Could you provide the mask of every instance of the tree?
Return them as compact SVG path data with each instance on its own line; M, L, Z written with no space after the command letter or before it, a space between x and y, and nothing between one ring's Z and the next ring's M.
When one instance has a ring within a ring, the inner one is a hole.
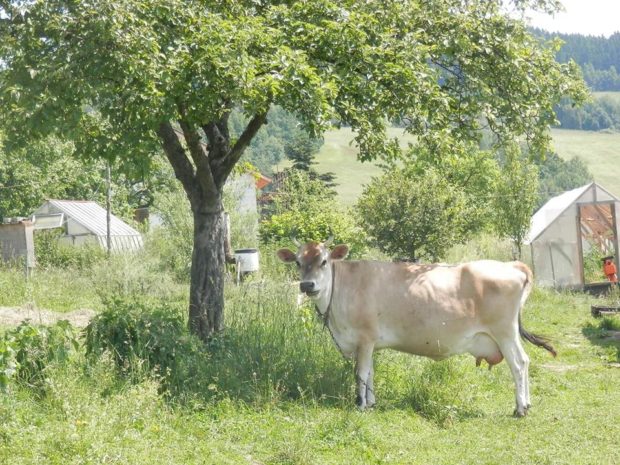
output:
M319 179L313 179L309 173L303 170L289 169L277 191L272 193L274 201L271 207L271 215L260 223L260 235L263 242L269 244L289 245L292 237L296 237L298 241L308 241L312 240L322 242L332 235L336 243L346 243L349 247L351 257L360 257L367 249L365 240L360 229L355 223L355 219L353 215L339 204L336 198L336 192Z
M222 189L233 168L266 120L269 108L274 103L295 114L312 136L319 136L334 120L355 130L361 161L381 157L393 159L402 155L398 145L386 137L386 121L402 119L421 145L448 139L477 139L481 124L490 126L498 141L520 135L539 151L549 142L546 126L554 122L553 105L565 94L579 101L586 93L575 66L558 64L553 57L556 45L544 46L530 35L521 21L506 15L502 0L422 0L357 2L341 0L302 1L208 0L31 0L0 0L0 122L14 139L26 140L54 132L80 139L86 148L93 140L101 156L131 160L144 159L159 143L190 201L194 223L189 310L189 328L205 340L223 327L224 231ZM228 120L234 107L244 112L249 122L237 138L232 138ZM550 10L556 0L512 0L518 8L536 7Z
M505 161L494 197L495 227L497 233L502 237L507 237L512 240L516 248L515 259L521 259L523 243L530 227L530 220L538 199L538 170L536 165L522 155L518 146L507 147Z
M593 176L589 171L584 161L578 157L571 158L570 160L565 160L561 158L555 153L549 152L544 159L537 163L539 175L539 179L538 198L536 208L539 208L551 198L560 194L564 191L580 187L593 181Z
M28 216L47 199L60 199L93 200L103 205L106 195L106 164L105 160L89 159L80 159L72 156L74 151L73 143L50 136L18 149L0 148L0 217L15 216ZM117 166L112 166L112 210L118 215L127 219L134 218L134 208L151 205L153 189L164 190L171 188L170 170L159 157L159 163L154 160L148 173L122 173Z
M361 225L380 249L396 258L409 260L424 259L434 261L440 259L451 246L466 239L467 201L463 191L450 184L439 172L433 169L427 169L423 176L416 176L404 169L395 168L375 179L365 188L356 206Z

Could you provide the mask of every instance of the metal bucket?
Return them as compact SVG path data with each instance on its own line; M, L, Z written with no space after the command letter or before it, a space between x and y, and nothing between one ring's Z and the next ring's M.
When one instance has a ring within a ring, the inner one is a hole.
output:
M238 249L234 251L234 255L236 260L238 272L240 273L255 272L259 270L259 254L257 249Z

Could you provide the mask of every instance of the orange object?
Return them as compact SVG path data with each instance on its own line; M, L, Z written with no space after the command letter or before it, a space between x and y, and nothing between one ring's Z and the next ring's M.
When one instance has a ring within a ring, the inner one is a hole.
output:
M617 271L616 267L613 261L609 259L608 259L604 261L603 269L604 273L607 277L609 281L614 283L618 282Z

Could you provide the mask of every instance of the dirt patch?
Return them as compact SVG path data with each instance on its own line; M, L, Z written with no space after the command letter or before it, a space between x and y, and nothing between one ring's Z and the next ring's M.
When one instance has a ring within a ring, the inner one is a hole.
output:
M0 307L0 325L5 326L16 326L26 319L30 320L36 324L50 325L60 320L68 320L74 327L85 327L96 312L90 309L78 309L71 312L62 313L41 309L24 308Z
M607 331L607 336L606 334L605 338L620 341L620 331Z
M541 364L540 366L545 369L555 372L560 373L564 373L570 371L579 369L580 367L576 365L570 365L566 364L554 363L553 364L549 363L550 364Z

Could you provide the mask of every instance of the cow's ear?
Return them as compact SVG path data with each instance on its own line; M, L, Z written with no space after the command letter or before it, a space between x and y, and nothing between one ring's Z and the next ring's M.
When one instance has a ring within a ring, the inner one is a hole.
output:
M344 259L347 255L349 251L348 245L342 244L341 245L337 245L331 252L330 256L331 260L340 260Z
M277 250L277 254L278 258L282 261L286 263L291 263L296 261L296 254L290 250L285 248Z

